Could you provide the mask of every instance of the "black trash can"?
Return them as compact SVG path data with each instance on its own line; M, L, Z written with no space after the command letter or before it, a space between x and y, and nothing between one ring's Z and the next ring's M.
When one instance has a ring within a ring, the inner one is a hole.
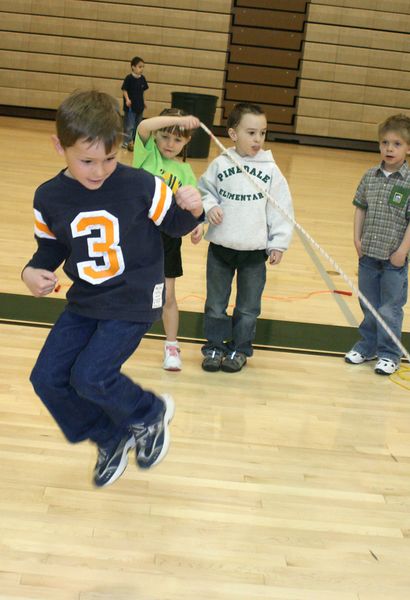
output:
M217 96L196 93L180 92L171 92L172 102L172 107L181 109L190 114L195 116L209 128L212 127L216 110ZM191 158L207 158L209 154L210 142L210 137L201 127L194 132L191 140L188 145L187 150L187 156Z

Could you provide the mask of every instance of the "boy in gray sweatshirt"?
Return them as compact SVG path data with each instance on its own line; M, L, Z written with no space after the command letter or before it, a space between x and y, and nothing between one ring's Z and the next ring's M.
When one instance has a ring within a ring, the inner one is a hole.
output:
M204 321L204 332L207 343L201 348L204 358L202 364L204 370L214 372L221 369L227 372L239 372L253 353L252 342L255 336L257 319L261 309L261 299L266 280L266 259L273 265L278 265L291 240L293 225L269 202L267 198L224 152L212 162L200 179L198 186L202 196L203 204L209 226L205 237L209 242L207 261L207 292ZM227 121L228 133L235 146L229 152L250 176L269 193L284 211L293 218L292 200L286 180L277 166L270 151L263 151L268 119L259 105L241 102L235 106ZM232 317L226 313L235 272L237 277L237 293Z

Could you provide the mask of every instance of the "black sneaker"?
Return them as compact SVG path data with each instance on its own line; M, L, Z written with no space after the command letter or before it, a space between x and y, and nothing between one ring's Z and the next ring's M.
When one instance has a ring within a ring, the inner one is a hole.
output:
M141 423L130 425L135 439L136 447L136 455L137 465L141 468L147 469L159 463L167 454L170 442L170 436L168 426L174 415L175 409L174 401L170 395L165 394L160 397L163 403L163 409L157 420L148 425Z
M135 441L133 433L128 430L123 436L116 446L110 447L106 447L98 446L98 455L97 462L94 469L93 481L96 486L101 487L109 485L113 483L121 476L128 464L128 453L130 449L135 447Z
M225 356L222 362L221 369L225 372L236 372L240 371L247 361L247 357L244 353L233 351L233 352Z
M205 356L202 362L202 369L209 372L216 372L220 370L222 362L224 355L223 351L217 348L212 349L214 350L209 350Z

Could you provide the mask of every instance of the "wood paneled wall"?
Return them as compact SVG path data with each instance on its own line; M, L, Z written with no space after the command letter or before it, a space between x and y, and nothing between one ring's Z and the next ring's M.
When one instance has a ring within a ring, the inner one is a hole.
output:
M389 115L410 110L410 0L311 0L302 68L299 95L296 132L300 134L357 140L374 140L377 130L376 125Z
M219 97L214 125L223 124L234 103L243 99L263 104L268 117L271 140L282 137L331 144L331 140L374 141L377 123L392 113L410 111L410 0L172 0L0 0L0 113L22 114L29 109L52 113L66 95L75 88L98 87L121 99L121 81L130 70L129 61L135 55L142 56L146 62L146 75L150 88L146 95L148 107L145 116L153 116L171 104L171 91L211 94Z
M235 103L239 101L252 101L264 106L268 119L269 129L274 131L293 132L295 127L296 106L298 82L308 4L308 0L234 0L233 14L225 90L224 117L229 113Z
M121 82L130 69L130 59L136 55L143 57L146 62L145 74L150 86L146 96L148 106L147 117L157 114L164 108L171 105L171 91L178 91L211 94L219 97L216 122L220 120L222 95L232 0L176 0L171 3L164 0L112 0L104 2L97 0L0 0L0 104L10 106L55 109L67 94L76 88L97 87L121 99Z

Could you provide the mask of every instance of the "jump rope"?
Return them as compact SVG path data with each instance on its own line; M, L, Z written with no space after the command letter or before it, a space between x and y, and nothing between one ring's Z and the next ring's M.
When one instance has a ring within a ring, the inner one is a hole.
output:
M245 170L241 164L210 130L204 123L200 122L200 126L209 136L212 140L242 173L268 200L302 235L332 266L343 279L353 292L362 302L368 309L401 351L410 363L410 355L401 342L373 306L336 262L312 237L296 220L283 209L269 193L265 190L261 184L257 181ZM401 386L407 389L409 389L405 386ZM400 386L400 383L396 381Z

